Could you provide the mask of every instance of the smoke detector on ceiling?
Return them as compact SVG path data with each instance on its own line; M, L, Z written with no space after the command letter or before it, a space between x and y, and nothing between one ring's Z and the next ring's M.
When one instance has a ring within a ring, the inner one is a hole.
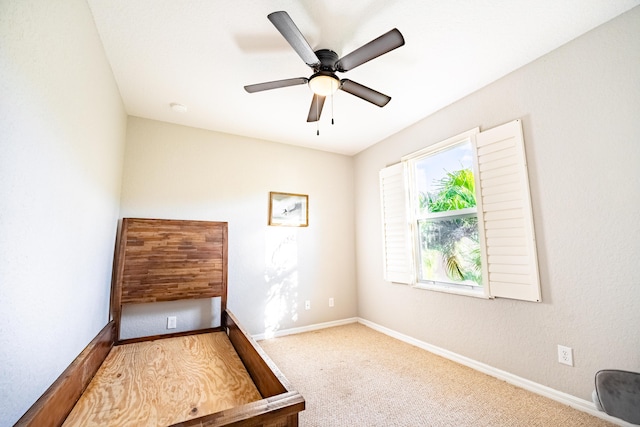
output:
M172 110L179 113L183 113L187 112L187 108L185 105L178 103L171 103L170 106Z

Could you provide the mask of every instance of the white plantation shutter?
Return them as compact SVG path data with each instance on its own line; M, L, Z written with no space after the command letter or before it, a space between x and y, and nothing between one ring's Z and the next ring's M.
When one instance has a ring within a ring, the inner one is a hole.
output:
M521 120L516 120L504 125L479 133L476 138L479 173L481 204L488 266L489 294L494 297L501 297L531 301L541 301L535 238Z
M404 175L404 163L399 163L379 171L379 177L380 181L383 237L383 260L384 276L387 281L406 284L413 284L413 260L409 233L410 229L407 218L407 188Z

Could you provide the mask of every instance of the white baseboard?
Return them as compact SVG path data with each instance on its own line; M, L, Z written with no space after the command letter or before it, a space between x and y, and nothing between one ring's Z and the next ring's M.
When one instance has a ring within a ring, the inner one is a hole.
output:
M529 391L546 397L620 426L627 427L633 427L634 425L610 416L596 408L594 403L534 382L450 351L424 342L359 317L345 319L278 331L269 336L269 338L279 337L354 323L360 323L377 331L445 358ZM257 341L267 339L266 334L257 334L252 337Z
M257 334L252 336L256 341L260 341L269 338L281 337L283 336L302 333L327 328L349 324L359 322L359 318L354 317L345 319L306 326L301 327L282 330L277 331L267 337L267 334Z
M486 374L507 382L516 386L551 399L607 421L620 426L631 427L634 425L614 417L610 416L596 408L594 403L534 382L450 351L424 342L361 318L358 318L358 322L384 334L448 359Z

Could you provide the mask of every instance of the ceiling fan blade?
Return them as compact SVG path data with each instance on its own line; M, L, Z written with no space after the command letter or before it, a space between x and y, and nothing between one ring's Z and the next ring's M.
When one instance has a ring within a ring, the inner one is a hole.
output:
M380 107L384 107L392 98L388 96L348 79L342 79L340 89L376 105Z
M348 71L366 62L404 45L404 39L400 31L394 28L394 29L373 40L338 60L335 66L338 71L343 72Z
M314 94L308 115L307 122L314 122L319 120L323 107L326 97L320 95Z
M314 67L320 64L320 61L311 47L286 11L279 11L268 14L268 18L308 66Z
M281 80L262 83L243 86L247 92L251 93L279 88L296 85L305 84L308 82L308 78L301 77L299 78L294 78Z

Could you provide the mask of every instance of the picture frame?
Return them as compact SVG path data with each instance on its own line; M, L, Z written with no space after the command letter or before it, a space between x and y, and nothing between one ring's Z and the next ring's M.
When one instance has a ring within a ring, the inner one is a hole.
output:
M269 192L269 210L268 225L273 226L281 226L304 227L308 227L308 195L300 194L276 192Z

